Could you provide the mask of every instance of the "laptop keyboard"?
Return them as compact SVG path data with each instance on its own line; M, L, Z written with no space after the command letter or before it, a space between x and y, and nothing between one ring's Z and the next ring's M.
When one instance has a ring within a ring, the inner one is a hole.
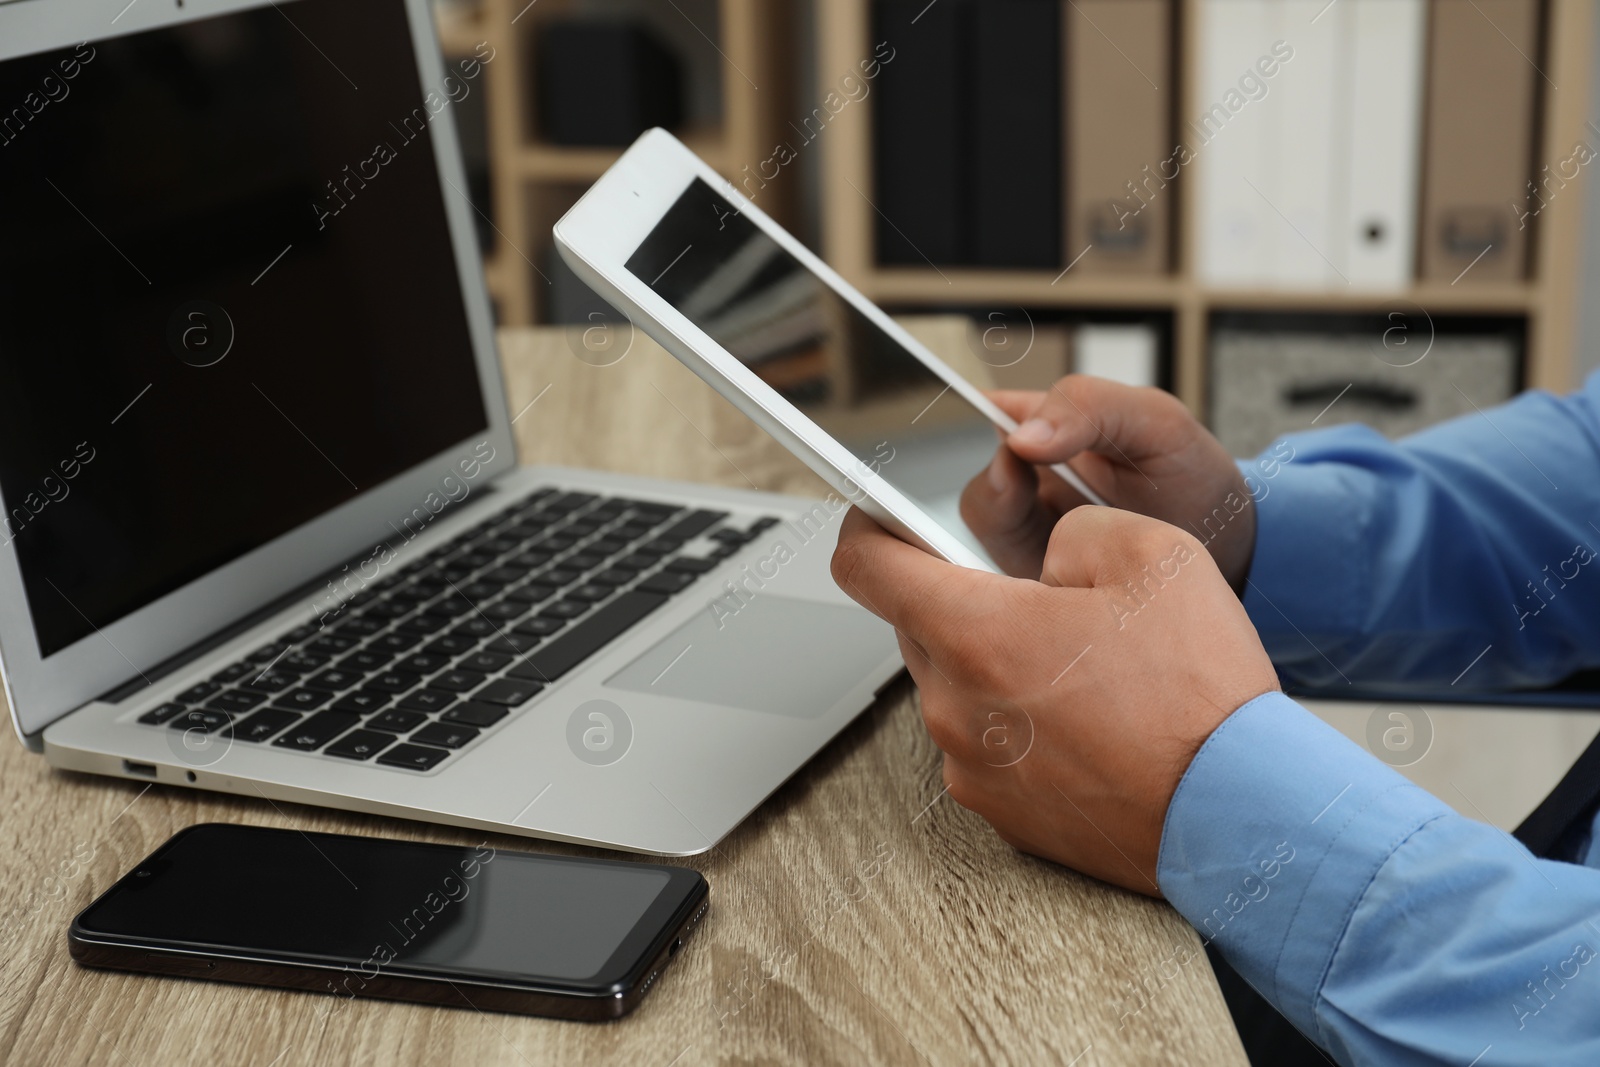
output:
M728 523L728 513L544 488L389 576L370 582L324 625L297 626L137 719L153 727L231 734L232 740L416 771L430 771L473 742L779 520L767 516L742 529ZM697 553L682 552L691 541L704 547Z

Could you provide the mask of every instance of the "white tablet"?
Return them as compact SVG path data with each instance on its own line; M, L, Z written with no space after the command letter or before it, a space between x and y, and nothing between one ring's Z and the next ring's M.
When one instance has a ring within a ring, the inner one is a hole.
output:
M584 281L790 450L845 497L902 538L955 563L982 569L997 569L959 516L958 500L966 484L990 463L998 443L995 427L1014 430L1014 421L822 262L675 138L661 129L645 133L553 228L562 257ZM1090 498L1096 499L1065 466L1054 468Z

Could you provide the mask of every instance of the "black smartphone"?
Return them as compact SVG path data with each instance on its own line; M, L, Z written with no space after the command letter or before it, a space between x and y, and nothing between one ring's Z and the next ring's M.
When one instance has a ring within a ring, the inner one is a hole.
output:
M81 965L283 987L330 994L326 1012L340 1011L353 997L372 997L590 1021L619 1018L636 1007L707 911L708 883L694 870L650 863L570 858L476 847L457 847L227 824L200 824L178 832L77 916L69 932L70 953Z

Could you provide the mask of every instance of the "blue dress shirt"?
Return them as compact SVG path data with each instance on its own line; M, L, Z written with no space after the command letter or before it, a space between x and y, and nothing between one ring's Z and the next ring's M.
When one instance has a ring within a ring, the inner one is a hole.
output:
M1577 841L1571 864L1536 858L1506 833L1456 813L1283 695L1274 692L1237 709L1201 748L1172 799L1157 872L1165 897L1289 1020L1343 1064L1600 1065L1600 850ZM1258 503L1258 535L1245 605L1281 674L1305 685L1431 690L1546 686L1600 660L1600 382L1599 372L1571 397L1532 393L1393 443L1358 425L1286 437L1261 459L1241 464Z

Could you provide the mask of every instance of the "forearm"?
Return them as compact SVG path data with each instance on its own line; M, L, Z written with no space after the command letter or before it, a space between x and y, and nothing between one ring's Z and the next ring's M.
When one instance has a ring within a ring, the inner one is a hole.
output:
M1592 964L1600 937L1590 918L1600 915L1600 871L1535 859L1502 832L1461 817L1378 762L1279 693L1246 704L1213 734L1187 772L1169 808L1158 874L1163 893L1267 999L1342 1063L1425 1064L1539 1064L1600 1062L1600 968Z
M1599 375L1572 397L1527 394L1508 406L1458 419L1396 443L1354 426L1285 438L1269 478L1257 463L1244 465L1256 497L1258 539L1244 601L1273 660L1287 678L1307 684L1434 688L1515 688L1547 685L1600 662L1600 494L1600 381Z

